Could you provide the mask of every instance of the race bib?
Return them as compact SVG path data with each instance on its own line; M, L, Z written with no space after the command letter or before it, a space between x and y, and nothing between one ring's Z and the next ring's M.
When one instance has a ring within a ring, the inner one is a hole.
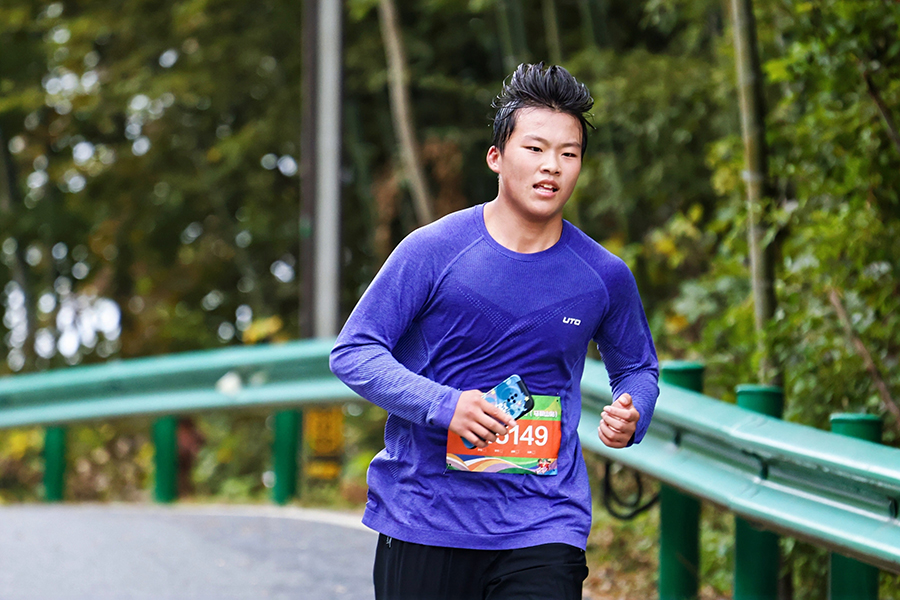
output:
M559 397L534 395L534 408L516 421L518 426L507 435L499 438L485 448L469 448L459 435L449 432L446 457L448 470L484 473L506 473L548 475L556 475L561 436L561 405Z

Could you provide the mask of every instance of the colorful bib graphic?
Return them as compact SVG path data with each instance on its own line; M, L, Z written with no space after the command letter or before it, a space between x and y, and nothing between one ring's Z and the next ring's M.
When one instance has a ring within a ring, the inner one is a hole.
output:
M534 407L516 421L518 426L507 435L499 438L485 448L470 448L459 435L448 432L447 457L447 468L451 470L485 473L514 473L544 475L556 475L561 436L561 405L559 397L534 395Z

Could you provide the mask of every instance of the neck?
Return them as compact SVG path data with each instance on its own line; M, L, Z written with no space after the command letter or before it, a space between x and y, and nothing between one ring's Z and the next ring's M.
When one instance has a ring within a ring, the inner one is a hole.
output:
M484 206L484 220L487 231L494 240L502 246L512 251L525 254L537 253L548 249L559 241L562 231L562 214L557 214L549 219L536 221L525 218L518 212L508 209L499 199L495 199Z

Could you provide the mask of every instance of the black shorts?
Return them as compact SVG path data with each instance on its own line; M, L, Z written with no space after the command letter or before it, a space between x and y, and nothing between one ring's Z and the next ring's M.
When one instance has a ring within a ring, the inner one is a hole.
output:
M578 600L582 598L582 585L588 573L584 550L565 544L548 544L512 550L475 550L429 546L409 543L379 535L374 568L375 600Z

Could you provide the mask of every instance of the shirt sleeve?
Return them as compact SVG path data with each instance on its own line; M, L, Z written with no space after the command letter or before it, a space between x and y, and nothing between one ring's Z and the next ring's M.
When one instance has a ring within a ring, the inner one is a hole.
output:
M428 247L426 232L418 230L401 242L385 263L356 306L339 335L330 356L330 368L334 374L359 395L395 415L414 423L448 428L461 392L451 387L439 384L410 370L396 358L394 350L408 332L416 317L427 303L440 275L440 253Z
M604 280L609 298L609 308L594 337L610 377L610 382L614 399L625 393L630 394L640 417L631 443L639 443L645 435L653 414L659 392L658 383L658 361L652 338L634 277L624 262L617 261Z

